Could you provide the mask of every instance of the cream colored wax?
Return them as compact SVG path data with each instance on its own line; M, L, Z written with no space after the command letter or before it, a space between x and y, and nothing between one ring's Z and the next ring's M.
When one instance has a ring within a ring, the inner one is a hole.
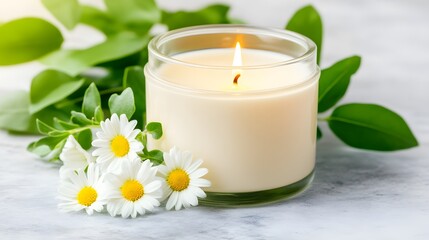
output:
M204 160L203 166L209 169L207 177L213 184L207 191L216 192L247 192L271 189L288 185L303 179L313 171L315 163L317 103L317 74L298 64L256 68L238 67L232 71L223 69L196 67L187 68L176 64L169 64L160 67L156 74L157 80L146 69L147 83L147 120L161 122L164 129L164 137L159 141L149 140L149 147L168 151L172 146L191 151L195 158L200 158ZM179 54L173 58L185 62L213 66L231 66L234 53L234 49L215 49ZM243 66L263 65L283 62L291 58L287 55L259 50L242 49ZM237 85L233 85L233 77L237 72L242 73Z

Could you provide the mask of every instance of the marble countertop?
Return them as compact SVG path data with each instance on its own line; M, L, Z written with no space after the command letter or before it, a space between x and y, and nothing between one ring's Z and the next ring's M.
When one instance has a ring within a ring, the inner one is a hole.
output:
M322 65L327 66L343 57L359 53L363 58L361 69L352 81L349 92L341 102L369 102L380 103L398 112L407 120L420 142L420 146L410 150L388 153L355 150L343 145L322 125L325 135L318 145L316 174L311 188L294 199L262 207L231 209L200 207L178 212L159 210L153 214L130 220L99 214L89 217L82 213L67 214L59 213L56 207L56 193L58 178L58 166L39 160L25 150L26 145L36 137L10 135L4 132L0 132L0 239L244 239L429 239L429 78L429 45L428 16L429 2L422 0L403 1L395 0L372 1L364 0L357 2L332 0L314 3L322 14L325 24L325 34ZM245 0L233 2L232 15L245 19L251 23L266 26L281 27L294 10L303 5L303 1L279 1L269 0L252 3L252 7L247 7ZM0 93L12 89L27 88L30 76L41 68L36 64L26 64L15 67L0 67ZM212 2L206 0L191 4L164 0L160 3L170 8L188 7L193 8Z

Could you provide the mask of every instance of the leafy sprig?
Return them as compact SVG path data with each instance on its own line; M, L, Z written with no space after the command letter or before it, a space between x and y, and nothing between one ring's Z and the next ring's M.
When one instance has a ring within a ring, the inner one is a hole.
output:
M41 129L47 136L32 144L29 149L43 156L57 157L67 135L74 134L81 143L92 127L97 125L109 111L124 113L129 117L138 121L140 129L145 126L145 80L142 68L148 59L147 44L152 37L150 29L156 24L164 24L169 30L194 25L243 22L232 18L228 15L229 9L228 5L216 4L194 11L171 11L160 9L154 0L104 0L106 10L80 4L77 0L41 0L45 6L60 23L70 30L80 24L90 26L106 36L105 41L85 49L62 49L63 37L58 29L52 24L40 18L23 18L0 25L0 35L9 37L0 38L0 65L9 65L38 60L50 68L33 77L30 92L18 91L0 96L0 128L15 132L34 133ZM410 148L419 144L407 124L399 115L380 105L356 103L337 106L345 94L353 76L359 69L361 60L360 56L349 56L322 70L319 85L319 104L320 122L326 122L336 136L350 146L363 149L389 151ZM321 16L314 7L309 5L298 10L287 23L285 28L302 34L313 40L317 46L317 61L320 65L323 39L323 25ZM148 158L159 159L160 152L146 150L142 155ZM321 138L323 134L318 126L317 137ZM129 101L127 105L117 104L125 99ZM143 133L139 138L144 142L146 137ZM79 108L83 101L84 108ZM144 133L150 133L147 128Z
M358 71L361 61L361 57L357 56L351 56L339 61L331 66L322 70L319 82L318 107L319 114L325 112L334 107L331 116L319 118L319 121L326 121L329 127L337 137L350 146L357 148L370 150L389 151L405 149L417 146L419 143L404 120L396 113L382 106L374 104L364 104L360 103L340 105L336 107L336 105L346 93L348 87L352 76ZM307 36L316 43L318 50L318 64L320 61L320 54L322 50L323 28L322 19L316 9L311 6L306 6L296 12L287 25L286 29L295 31ZM318 126L317 131L318 139L322 137L321 129Z
M101 100L101 96L96 86L93 82L85 92L80 113L76 111L71 111L70 118L67 122L54 117L52 126L38 119L36 121L37 128L40 133L46 136L32 143L28 146L28 150L44 158L54 161L58 159L62 149L67 140L68 136L73 135L80 145L86 150L92 148L93 130L100 129L100 122L105 120L105 114L102 109ZM135 110L134 94L132 88L127 88L120 94L112 94L109 99L109 111L110 115L114 113L120 115L125 114L128 118L134 114ZM149 151L147 147L147 134L151 134L154 139L160 139L163 133L161 124L157 122L150 122L140 134L137 139L141 141L144 147L143 153L139 156L144 160L148 159L157 164L161 164L163 160L162 152L158 150L153 150Z

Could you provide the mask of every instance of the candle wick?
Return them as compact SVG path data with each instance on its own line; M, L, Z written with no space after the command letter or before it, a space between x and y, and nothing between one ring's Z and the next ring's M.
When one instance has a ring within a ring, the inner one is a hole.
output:
M238 79L239 79L241 75L239 74L237 74L234 79L233 82L234 85L238 85Z

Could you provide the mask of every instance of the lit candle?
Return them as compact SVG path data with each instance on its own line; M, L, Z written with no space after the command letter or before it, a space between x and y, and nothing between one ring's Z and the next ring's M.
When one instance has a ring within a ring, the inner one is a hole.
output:
M235 67L243 66L242 65L242 60L241 47L239 42L237 42L234 54L233 64L231 64ZM241 71L236 69L233 72L233 74L234 78L233 83L235 87L238 86L238 80L241 75Z
M204 159L204 166L210 170L207 177L213 184L208 190L207 203L215 205L230 205L253 204L278 200L300 191L310 183L315 163L317 103L317 88L319 69L316 64L315 46L311 41L301 36L290 32L239 26L213 26L179 30L154 38L149 47L150 55L149 64L145 67L147 99L147 120L162 122L164 129L164 137L159 141L150 141L150 147L158 148L166 151L173 146L193 152L194 157Z

